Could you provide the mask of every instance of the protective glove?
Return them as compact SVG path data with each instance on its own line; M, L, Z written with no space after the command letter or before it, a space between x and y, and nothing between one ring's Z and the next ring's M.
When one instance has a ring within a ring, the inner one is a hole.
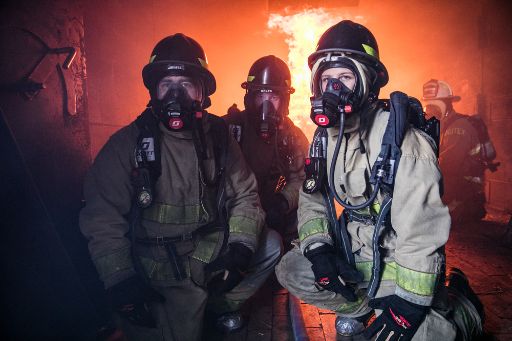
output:
M288 202L282 194L278 193L272 196L268 201L266 211L266 222L268 226L272 228L277 230L279 229L283 229L285 224L286 214L289 208Z
M395 295L370 300L369 306L375 309L379 309L383 311L381 315L365 330L364 335L368 340L380 331L376 341L388 340L392 341L396 340L405 341L411 340L427 314L429 307L418 305L405 300L400 297Z
M231 243L228 247L227 251L205 267L206 272L212 272L220 270L225 270L223 273L219 273L210 280L208 284L208 289L211 294L220 295L230 291L242 281L249 267L253 253L248 247L240 243Z
M363 281L363 275L337 255L334 249L331 245L325 244L306 252L305 256L312 264L312 270L315 276L316 285L324 289L340 294L346 299L351 302L357 301L357 297L351 284L357 283Z
M123 317L127 319L132 324L149 328L156 328L156 323L149 309L148 303L153 301L162 303L165 302L165 298L158 292L143 281L143 279L138 276L133 276L107 289L107 294L109 298L112 308Z

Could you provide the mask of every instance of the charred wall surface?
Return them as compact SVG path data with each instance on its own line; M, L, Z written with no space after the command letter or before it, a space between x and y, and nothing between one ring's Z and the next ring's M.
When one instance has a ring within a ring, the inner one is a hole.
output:
M78 3L66 1L21 1L14 3L3 3L0 8L0 44L2 52L0 59L0 129L2 162L0 180L2 191L0 206L1 215L0 262L2 274L1 294L2 334L4 340L72 340L91 339L102 317L101 288L88 254L85 240L80 233L78 225L78 213L81 206L81 190L84 175L91 162L86 89L86 64L84 42L83 12Z

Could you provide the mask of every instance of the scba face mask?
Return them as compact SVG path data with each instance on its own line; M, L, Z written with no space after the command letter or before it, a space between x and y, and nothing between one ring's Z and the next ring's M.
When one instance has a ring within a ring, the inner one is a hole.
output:
M327 128L335 126L338 122L341 114L350 114L354 109L355 93L342 82L338 79L334 78L328 78L325 90L321 92L320 96L315 96L311 97L311 105L312 107L310 116L314 123L323 128Z
M283 120L283 114L281 108L276 108L273 102L269 98L277 95L277 93L271 92L262 94L258 91L250 95L250 101L251 103L247 109L250 116L251 122L258 134L262 139L267 140L275 134ZM259 101L255 100L257 95L263 95L262 101L258 104ZM281 107L282 103L278 106Z
M425 113L430 117L435 117L439 119L442 119L446 117L448 112L448 106L444 101L440 100L436 100L432 101L428 101L426 104L425 109Z
M354 59L347 57L343 54L339 55L328 55L318 59L312 67L311 88L313 95L311 98L311 119L317 125L324 128L334 127L339 121L340 115L357 112L364 106L366 101L370 98L370 79L372 79L371 71L361 63ZM328 78L324 91L322 84L322 75L327 69L349 69L355 78L355 82L354 89L349 89L339 78Z
M167 129L173 131L192 130L194 123L194 118L201 118L202 114L202 107L200 101L192 99L187 91L181 83L171 83L163 99L159 100L152 100L153 108L154 113Z

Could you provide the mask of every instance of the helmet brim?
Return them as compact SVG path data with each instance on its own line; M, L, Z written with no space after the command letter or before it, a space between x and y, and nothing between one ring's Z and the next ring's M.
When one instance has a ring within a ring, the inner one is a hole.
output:
M382 62L374 57L356 50L344 49L332 48L334 49L327 49L319 50L315 52L308 57L308 64L311 69L320 56L325 55L329 53L341 53L345 54L350 57L351 56L363 63L371 67L376 71L377 75L377 80L375 85L379 87L379 88L383 87L388 83L389 79L388 71Z
M181 61L165 60L167 61L159 61L147 64L143 69L142 74L144 85L151 91L155 89L157 82L167 75L177 74L181 74L193 77L199 77L204 81L206 97L212 95L216 90L216 81L214 76L208 69L194 64ZM185 67L184 71L170 68L170 66L182 65Z
M422 97L422 100L425 101L443 100L449 100L452 102L457 102L461 100L461 97L459 96L445 96L447 97L442 97L428 98Z
M241 85L242 88L249 91L252 90L260 90L271 89L271 90L283 93L292 94L296 91L293 87L278 86L261 84L252 84L248 82L243 82Z

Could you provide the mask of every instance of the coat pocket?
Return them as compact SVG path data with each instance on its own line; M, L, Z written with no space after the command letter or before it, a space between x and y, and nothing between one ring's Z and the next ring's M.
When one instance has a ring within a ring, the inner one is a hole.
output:
M367 176L366 168L358 168L341 175L340 182L338 188L345 192L348 200L352 205L361 204L366 200L365 196L367 188L369 184L369 180Z

